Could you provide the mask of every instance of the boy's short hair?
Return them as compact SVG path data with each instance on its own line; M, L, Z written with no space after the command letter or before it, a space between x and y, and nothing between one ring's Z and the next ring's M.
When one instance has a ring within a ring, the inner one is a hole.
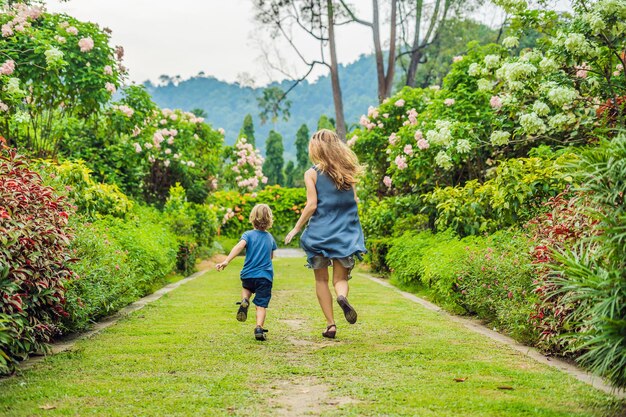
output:
M272 226L273 222L273 215L271 210L269 206L265 204L256 204L253 208L250 214L249 220L255 229L264 231L268 229Z

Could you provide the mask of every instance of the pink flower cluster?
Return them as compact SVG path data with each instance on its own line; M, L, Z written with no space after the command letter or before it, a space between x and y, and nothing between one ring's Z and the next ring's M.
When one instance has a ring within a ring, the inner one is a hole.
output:
M379 110L376 108L372 106L371 105L368 109L368 113L367 117L371 119L375 119L378 118L379 114Z
M398 100L393 104L398 107L403 107L405 105L405 101L404 99L400 99Z
M10 21L2 25L0 29L1 31L2 37L7 37L11 36L16 32L24 32L31 24L28 20L37 20L42 15L43 11L42 7L37 6L31 7L23 3L19 3L12 8L8 15L14 17Z
M116 86L112 83L109 82L105 83L105 88L109 93L114 94L116 91Z
M408 166L406 158L404 155L398 155L395 159L395 163L397 167L399 170L403 170L407 168Z
M383 179L383 182L386 187L391 188L392 184L392 180L389 176L385 176Z
M407 112L408 120L404 121L403 124L404 126L411 125L417 125L417 121L418 113L415 108L413 108L408 111Z
M246 138L241 137L237 142L235 146L237 150L236 154L238 159L237 160L232 168L233 172L239 174L235 179L239 187L251 191L258 187L260 183L267 184L267 178L263 175L262 168L264 160L258 150L255 150L253 145L247 142Z
M222 224L225 224L231 219L235 216L235 212L230 208L228 208L222 220Z
M108 65L104 67L103 71L105 75L113 75L113 70L111 66L109 65Z
M394 131L389 137L389 139L388 140L391 145L395 145L397 143L398 137L397 139L397 135Z
M355 144L358 138L358 136L356 135L354 135L346 142L347 146L351 147L352 148Z
M67 27L66 30L67 33L73 35L78 35L78 31L79 32L77 28L73 26L69 26L71 27Z
M425 139L422 138L417 141L417 145L420 150L425 150L429 148L429 142Z
M5 112L9 110L9 108L4 102L0 101L0 112Z
M583 63L581 66L577 67L576 77L581 78L587 78L588 72L591 68L587 63Z
M15 68L15 62L12 60L6 60L0 67L0 75L10 75L14 72Z
M453 59L453 63L455 63L459 62L463 60L463 56L454 56Z
M501 108L503 104L501 98L498 96L492 96L490 100L490 104L492 108L496 109L500 109Z
M134 113L134 109L126 105L116 105L112 106L113 110L118 111L124 114L128 118L132 117Z
M448 98L444 100L444 104L449 107L455 104L455 99L453 98Z
M94 47L94 42L92 38L91 37L87 37L85 38L81 38L78 42L78 46L80 47L80 51L84 53L84 52L88 52L92 50Z
M362 115L359 121L360 125L361 125L366 128L366 129L371 130L375 127L376 127L376 123L373 123L367 116L363 115Z

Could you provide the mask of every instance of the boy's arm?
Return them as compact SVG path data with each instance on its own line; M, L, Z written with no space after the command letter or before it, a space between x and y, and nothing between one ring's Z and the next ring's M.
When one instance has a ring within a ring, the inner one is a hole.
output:
M242 250L246 247L246 241L242 239L233 248L230 252L226 259L222 262L216 265L216 270L220 271L226 268L226 267L232 260L233 259L240 254Z

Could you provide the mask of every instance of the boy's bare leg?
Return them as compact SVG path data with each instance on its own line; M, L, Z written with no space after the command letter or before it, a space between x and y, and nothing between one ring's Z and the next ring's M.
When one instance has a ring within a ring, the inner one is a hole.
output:
M256 306L256 325L262 327L264 326L265 319L266 317L266 309L267 308L263 307Z
M251 295L252 297L252 292L249 290L245 288L242 288L242 299L245 299L250 300Z
M332 296L329 287L329 279L328 268L314 269L316 285L316 292L319 303L328 325L334 324L334 320L332 300Z

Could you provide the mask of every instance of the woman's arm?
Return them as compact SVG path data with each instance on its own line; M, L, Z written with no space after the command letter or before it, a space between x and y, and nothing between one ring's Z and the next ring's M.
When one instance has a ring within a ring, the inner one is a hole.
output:
M307 201L299 219L293 229L289 232L285 238L285 244L289 244L292 240L300 231L317 209L317 194L315 185L317 178L316 170L310 169L305 172L304 178L307 194Z
M238 243L238 244L233 247L226 259L222 262L216 265L216 270L220 271L226 268L226 267L232 260L233 259L240 254L242 250L246 247L246 241L242 239Z

